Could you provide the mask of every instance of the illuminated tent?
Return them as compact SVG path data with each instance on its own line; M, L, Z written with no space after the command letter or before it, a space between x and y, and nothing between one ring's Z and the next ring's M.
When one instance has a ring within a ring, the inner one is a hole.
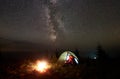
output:
M66 64L64 63L69 64L79 64L78 59L76 55L70 51L67 51L63 52L60 56L58 60L59 63Z

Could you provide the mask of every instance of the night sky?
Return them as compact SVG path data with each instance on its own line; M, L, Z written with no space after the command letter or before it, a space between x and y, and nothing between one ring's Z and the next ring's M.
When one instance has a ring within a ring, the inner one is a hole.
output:
M2 39L6 39L11 40L28 42L43 45L47 48L50 46L61 48L78 48L87 50L91 49L95 49L95 47L99 44L101 44L106 50L110 50L114 49L115 50L119 49L120 43L120 4L119 0L0 0L0 38Z

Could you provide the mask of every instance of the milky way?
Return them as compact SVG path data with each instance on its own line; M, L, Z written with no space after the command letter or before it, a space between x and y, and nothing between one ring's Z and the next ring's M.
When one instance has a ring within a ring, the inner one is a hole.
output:
M62 33L66 33L64 32L66 31L63 23L61 19L62 17L60 14L59 9L57 3L58 5L58 0L51 0L49 1L48 1L47 5L45 7L45 12L47 19L47 23L49 34L50 39L54 42L55 42Z

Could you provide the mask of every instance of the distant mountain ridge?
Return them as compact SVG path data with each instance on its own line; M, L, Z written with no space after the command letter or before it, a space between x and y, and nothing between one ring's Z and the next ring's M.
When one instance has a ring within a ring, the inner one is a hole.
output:
M38 50L46 48L46 47L48 47L43 44L42 44L38 43L40 44L33 43L26 41L20 41L16 40L6 39L0 37L0 51L12 51L16 50L14 51L19 50L17 51L24 50Z

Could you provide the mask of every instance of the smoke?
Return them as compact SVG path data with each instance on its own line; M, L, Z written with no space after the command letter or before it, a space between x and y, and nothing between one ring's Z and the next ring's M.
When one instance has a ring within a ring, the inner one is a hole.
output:
M62 21L62 17L60 12L59 11L58 0L48 0L47 3L47 5L45 7L45 13L47 14L45 14L47 18L47 24L49 32L50 39L54 42L59 38L62 37L64 37L64 34L66 30L65 31L64 23Z

